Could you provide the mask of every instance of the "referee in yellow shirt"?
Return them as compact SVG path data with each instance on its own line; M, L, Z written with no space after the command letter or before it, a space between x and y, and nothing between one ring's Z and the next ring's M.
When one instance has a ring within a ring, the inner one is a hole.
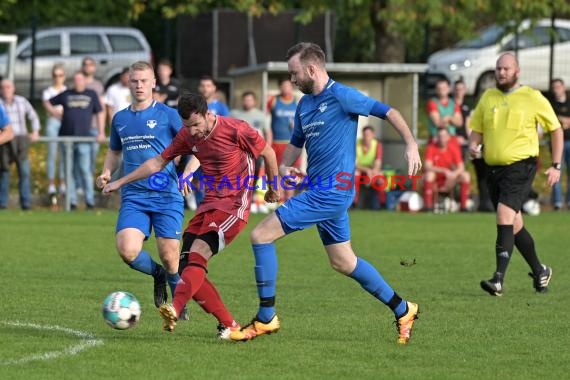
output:
M496 210L497 235L496 244L496 270L492 278L481 282L482 289L495 296L502 296L504 276L515 245L531 268L535 291L542 293L547 291L553 269L541 263L536 254L533 238L524 226L521 211L522 205L527 199L536 171L539 149L537 125L540 124L545 131L551 134L553 163L546 171L549 187L560 180L560 167L563 145L563 135L560 123L547 99L538 91L518 83L520 68L515 55L511 53L503 53L497 61L495 73L496 88L487 90L482 96L475 109L470 124L472 130L469 143L470 154L474 157L480 156L483 144L483 157L488 167L488 185L492 202Z

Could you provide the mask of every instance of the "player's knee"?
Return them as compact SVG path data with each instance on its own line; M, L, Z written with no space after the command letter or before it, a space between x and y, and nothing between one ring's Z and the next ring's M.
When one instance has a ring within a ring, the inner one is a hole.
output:
M466 183L470 183L470 173L466 171L465 170L462 174L461 172L461 182Z
M140 250L130 249L126 247L122 247L118 246L117 249L119 255L123 261L127 264L129 264L133 262L139 254Z
M431 171L426 171L424 175L424 181L428 182L432 182L435 181L435 172Z
M354 269L354 266L349 262L347 260L336 258L330 258L330 264L333 269L338 272L345 275L351 274Z
M258 225L251 231L250 236L250 240L252 244L256 244L269 243L272 241L268 241L268 235L263 226L259 225Z

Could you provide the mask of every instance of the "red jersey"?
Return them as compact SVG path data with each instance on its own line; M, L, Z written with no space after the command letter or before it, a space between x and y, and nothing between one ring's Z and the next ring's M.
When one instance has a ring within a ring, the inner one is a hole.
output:
M432 161L433 165L440 168L446 168L451 170L457 167L461 163L463 162L460 149L457 143L450 140L448 144L446 149L442 149L437 143L430 143L426 149L425 158L426 161Z
M247 221L254 182L255 159L265 147L266 143L256 130L243 121L229 117L217 116L216 122L210 133L205 139L191 136L188 128L184 127L179 131L172 142L161 154L162 158L169 161L180 155L194 155L200 161L202 172L200 179L200 187L205 190L205 197L196 212L198 214L214 209L224 211L241 219Z

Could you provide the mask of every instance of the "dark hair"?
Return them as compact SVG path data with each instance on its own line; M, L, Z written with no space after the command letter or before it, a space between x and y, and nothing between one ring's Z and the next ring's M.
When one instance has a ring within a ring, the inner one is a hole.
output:
M247 90L242 93L242 98L245 98L247 96L251 96L255 99L257 99L257 97L254 91L250 90Z
M200 82L205 81L211 81L217 89L217 83L212 76L208 75L202 75L200 78Z
M163 59L160 59L157 66L160 65L165 65L171 68L172 70L173 66L172 63L169 59L165 58L161 58Z
M278 79L278 85L280 86L285 82L290 82L291 80L292 79L288 76L283 76Z
M560 78L553 78L550 83L551 86L557 82L562 83L560 84L564 85L564 81Z
M436 80L436 84L443 82L448 83L446 84L450 85L450 81L445 77L440 77Z
M369 125L365 126L362 130L363 134L366 130L371 130L374 134L375 132L375 131L373 127Z
M201 115L205 116L208 110L208 106L205 98L200 94L198 94L183 90L181 94L177 106L178 112L182 119L188 119L192 114L197 113Z
M456 86L460 84L466 85L465 84L465 83L462 77L458 79L454 82L454 84L452 85Z
M311 42L300 42L290 48L287 52L286 57L286 61L289 61L295 55L299 54L299 58L302 63L309 63L309 62L323 66L325 65L325 54L319 45Z

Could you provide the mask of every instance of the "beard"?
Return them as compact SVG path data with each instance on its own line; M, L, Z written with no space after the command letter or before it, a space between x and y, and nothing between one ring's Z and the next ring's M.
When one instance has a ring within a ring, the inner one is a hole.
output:
M297 86L302 93L305 94L312 94L314 89L314 80L310 79L307 79L301 82L297 82Z
M514 76L510 78L505 81L507 82L501 83L496 79L496 88L504 92L507 92L513 88L516 84L518 80L519 79L515 76Z

